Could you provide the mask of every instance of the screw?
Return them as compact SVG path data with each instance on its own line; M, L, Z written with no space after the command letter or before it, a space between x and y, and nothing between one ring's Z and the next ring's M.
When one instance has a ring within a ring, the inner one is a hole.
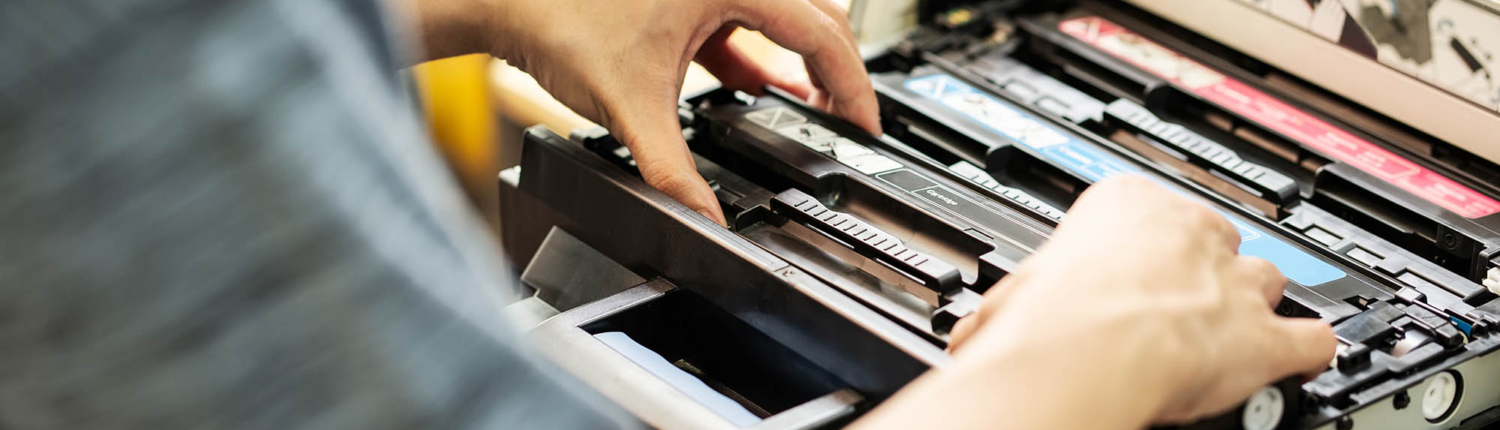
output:
M1403 390L1403 391L1397 393L1393 398L1393 406L1395 410L1402 410L1409 406L1411 402L1411 398L1408 392Z

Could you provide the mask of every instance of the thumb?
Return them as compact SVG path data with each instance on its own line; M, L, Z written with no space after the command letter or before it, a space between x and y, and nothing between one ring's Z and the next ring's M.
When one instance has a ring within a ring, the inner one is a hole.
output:
M659 116L652 112L638 121L629 121L618 132L624 145L629 148L646 183L686 206L720 225L726 225L726 221L715 195L704 179L698 174L692 155L683 138L674 109L669 109Z
M1277 379L1292 375L1315 375L1326 369L1336 353L1338 342L1330 325L1319 320L1306 318L1278 318L1273 323L1280 329L1282 338L1288 348L1279 348L1282 353L1278 360L1273 360Z

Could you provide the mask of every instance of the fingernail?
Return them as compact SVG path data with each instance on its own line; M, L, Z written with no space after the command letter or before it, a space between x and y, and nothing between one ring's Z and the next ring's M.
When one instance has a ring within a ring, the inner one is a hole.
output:
M710 212L706 210L697 210L696 212L703 216L707 219L714 222L722 227L729 227L722 222L718 221L718 218Z
M716 218L713 213L706 210L697 210L696 212L708 219L712 221L718 222Z

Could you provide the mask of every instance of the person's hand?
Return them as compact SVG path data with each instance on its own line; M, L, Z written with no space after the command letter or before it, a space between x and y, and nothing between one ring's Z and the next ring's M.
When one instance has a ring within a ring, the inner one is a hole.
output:
M695 59L729 88L759 94L765 85L780 87L879 135L878 106L844 10L829 0L641 0L619 1L569 0L412 0L418 3L430 56L439 56L484 50L535 76L542 87L579 114L607 128L630 149L647 183L719 223L725 219L714 195L697 171L678 124L676 108L687 66ZM737 26L761 31L774 42L803 55L812 83L794 82L762 68L726 42Z
M951 336L952 365L937 371L918 386L987 384L967 396L981 398L967 402L1000 409L1011 402L1041 416L1015 428L1138 428L1150 424L1181 423L1227 411L1256 390L1284 377L1326 370L1337 345L1330 326L1316 320L1283 318L1272 313L1286 282L1278 270L1264 259L1237 255L1239 235L1235 227L1214 211L1141 177L1123 176L1095 184L1079 198L1049 242L986 294L980 311L959 321ZM1030 416L1012 409L1006 423ZM1089 414L1069 414L1075 410L1089 410ZM929 391L966 392L950 388Z
M1000 354L1015 350L1064 348L1094 357L1111 356L1130 365L1116 370L1156 375L1154 387L1141 392L1161 397L1152 416L1159 423L1183 422L1227 410L1270 382L1295 374L1319 372L1328 366L1337 344L1329 325L1313 319L1288 319L1273 314L1286 282L1280 271L1264 259L1238 255L1240 233L1220 214L1141 177L1125 176L1095 184L1080 197L1048 243L1003 282L986 294L981 311L955 326L952 343L955 355Z

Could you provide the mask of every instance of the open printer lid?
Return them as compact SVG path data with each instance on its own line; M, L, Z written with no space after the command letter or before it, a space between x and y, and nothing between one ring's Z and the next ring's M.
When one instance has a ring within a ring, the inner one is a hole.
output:
M1310 84L1496 164L1500 162L1500 0L1121 0L1204 36L1297 78L1282 82L1289 87ZM936 0L855 0L850 11L863 42L878 43L918 24L918 15L942 4L973 3Z

